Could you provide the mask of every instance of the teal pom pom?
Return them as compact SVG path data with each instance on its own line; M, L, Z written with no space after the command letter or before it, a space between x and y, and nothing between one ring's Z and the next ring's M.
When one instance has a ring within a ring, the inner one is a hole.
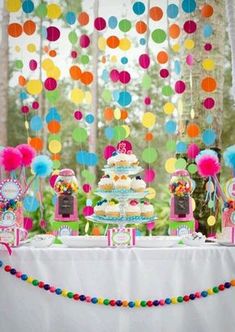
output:
M52 163L51 159L47 156L43 155L37 155L33 160L32 165L32 169L35 175L41 177L45 178L46 177L52 172Z
M223 158L224 156L225 165L229 167L235 172L235 145L233 145L229 147L224 151Z

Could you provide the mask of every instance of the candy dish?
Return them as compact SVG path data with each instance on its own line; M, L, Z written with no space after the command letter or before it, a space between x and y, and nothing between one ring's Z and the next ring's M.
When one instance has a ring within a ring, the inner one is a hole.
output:
M43 248L50 247L53 243L55 239L55 236L53 235L46 234L43 234L39 235L35 235L31 240L31 246L37 248Z

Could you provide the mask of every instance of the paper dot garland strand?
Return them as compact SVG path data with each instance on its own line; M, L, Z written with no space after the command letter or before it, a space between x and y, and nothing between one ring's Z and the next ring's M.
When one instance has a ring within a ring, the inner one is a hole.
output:
M4 268L4 271L9 273L17 278L27 282L46 291L50 291L50 293L63 296L73 300L95 304L105 305L129 308L134 308L147 307L145 308L164 306L164 305L177 304L192 301L196 299L201 299L211 295L217 294L222 291L235 287L235 279L233 279L229 282L224 283L209 289L201 291L198 291L189 295L180 296L171 298L169 297L164 299L156 300L139 300L131 301L125 300L105 299L97 297L93 297L71 292L65 289L57 288L46 283L42 281L39 281L28 275L20 272L8 265L4 265L2 261L0 261L0 267Z

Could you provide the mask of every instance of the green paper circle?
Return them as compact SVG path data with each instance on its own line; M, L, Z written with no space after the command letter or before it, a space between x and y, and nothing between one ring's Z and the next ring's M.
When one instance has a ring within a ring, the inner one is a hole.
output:
M158 155L157 152L154 148L150 147L145 149L144 150L142 154L142 158L144 162L148 163L152 163L156 160Z
M53 163L53 169L59 169L61 165L61 162L58 160L54 160Z
M170 152L174 152L176 148L176 142L173 140L168 140L166 144L166 149Z
M60 96L59 95L59 91L57 90L53 90L55 91L50 91L46 92L46 98L51 104L55 104L57 100L58 100Z
M126 131L124 127L120 126L116 126L115 128L114 126L114 133L113 138L118 141L122 140L126 138Z
M153 31L151 35L154 42L157 43L162 43L166 40L166 36L167 36L165 31L161 29L157 29Z
M197 165L195 164L190 164L187 169L188 169L189 173L191 174L195 174L197 171Z
M123 32L128 32L131 28L132 25L130 21L126 19L122 19L119 23L119 29Z
M47 139L49 143L52 139L53 140L60 141L61 143L61 134L56 135L52 134L54 135L48 135L48 139Z
M75 31L71 31L68 36L68 38L71 44L73 45L77 43L78 39L77 35Z
M95 174L94 174L88 170L84 169L86 170L83 170L81 174L84 179L85 177L85 179L87 183L91 183L95 181Z
M42 4L39 4L35 10L35 15L41 18L42 18L46 17L47 13L47 7L45 3L40 3Z
M151 87L152 81L151 77L147 74L145 74L142 79L142 80L141 84L143 89L147 90Z
M112 100L112 94L110 90L106 89L104 90L103 90L102 94L102 98L106 103L110 103Z
M72 137L75 142L80 143L84 142L86 141L88 136L87 131L85 128L78 127L74 129L72 133Z
M168 97L173 95L174 92L170 85L166 85L162 87L162 93L164 96L168 96Z
M16 60L15 63L16 68L18 69L22 69L23 67L23 62L20 60Z
M85 55L81 55L80 58L80 63L84 64L88 64L90 60L88 55L84 54Z
M215 207L214 206L214 203L211 199L208 203L208 207L211 208Z
M178 169L185 169L187 165L187 163L185 159L181 158L177 159L177 160L175 164L175 168Z

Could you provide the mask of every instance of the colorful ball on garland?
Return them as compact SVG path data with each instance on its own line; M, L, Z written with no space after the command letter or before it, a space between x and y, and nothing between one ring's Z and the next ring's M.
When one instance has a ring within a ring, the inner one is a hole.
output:
M155 180L156 172L154 169L148 168L150 169L145 169L144 174L144 180L146 183L150 183L154 181Z
M89 193L91 190L92 189L90 184L84 184L82 188L84 189L82 190L86 193Z
M24 229L26 229L28 231L32 229L33 227L33 222L32 218L26 217L24 217Z
M195 159L198 154L199 154L200 150L200 149L197 144L193 143L189 144L189 145L187 149L187 155L189 159Z
M53 42L59 39L60 37L60 31L57 27L53 26L51 26L47 28L47 40Z
M108 145L104 148L103 155L106 160L111 157L113 152L117 150L116 149L115 147L111 145Z
M105 29L106 27L106 22L104 18L102 17L97 17L94 21L94 26L96 30L101 31Z
M94 208L91 206L85 206L83 209L83 215L86 217L92 215L94 212Z
M139 64L143 69L147 69L150 65L150 58L148 54L142 54L141 56L140 54L139 60Z
M143 2L139 1L138 1L134 3L132 8L134 13L137 15L142 15L145 11L145 4Z

